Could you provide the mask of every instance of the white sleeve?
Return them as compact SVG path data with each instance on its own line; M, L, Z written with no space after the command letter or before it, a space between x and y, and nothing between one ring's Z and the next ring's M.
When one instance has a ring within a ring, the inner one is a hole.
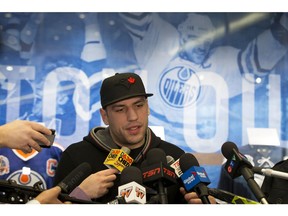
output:
M38 200L34 199L29 201L25 204L41 204Z

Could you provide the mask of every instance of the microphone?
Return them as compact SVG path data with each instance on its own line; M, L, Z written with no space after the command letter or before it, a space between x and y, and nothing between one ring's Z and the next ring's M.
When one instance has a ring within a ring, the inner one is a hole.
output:
M252 170L252 164L247 160L245 156L238 151L238 148L236 144L232 142L228 141L223 144L221 148L222 153L227 160L226 164L225 165L225 169L232 179L242 175L246 181L249 187L257 199L257 200L263 204L268 204L264 194L257 183L254 179L254 174Z
M260 204L260 203L253 200L248 199L237 195L224 190L212 188L208 188L208 194L216 198L226 202L226 203L233 204Z
M204 168L200 167L198 162L194 155L190 153L185 153L179 158L180 167L183 173L180 177L183 183L185 188L187 192L195 191L201 200L203 204L210 204L210 202L208 198L209 193L208 192L208 188L206 185L210 184L210 180Z
M62 193L70 194L82 181L92 173L92 169L90 165L86 162L84 162L77 167L68 175L56 186L59 186L61 189Z
M172 156L168 155L167 157L166 155L167 163L170 167L174 169L174 171L178 178L183 174L180 167L179 158L175 161L175 160Z
M177 177L173 169L167 163L166 153L161 149L157 148L154 148L147 152L146 160L142 161L141 168L143 176L143 180L144 184L154 188L156 187L158 192L158 201L162 204L168 204L168 199L166 189L166 187L177 183L176 177L177 179Z
M9 179L8 181L6 180L0 180L0 203L22 204L24 204L28 202L38 196L41 192L46 191L42 189L41 189L37 186L36 185L40 182L36 182L33 186L26 186L18 184L15 180ZM83 200L72 197L65 193L60 193L58 197L58 199L64 202L68 201L74 204L101 204L101 203L85 200Z
M183 173L180 167L180 164L179 159L181 158L179 158L175 161L174 159L174 162L169 166L171 167L175 170L174 171L178 178L180 178L180 177Z
M130 166L133 162L133 158L132 158L129 156L130 150L129 148L123 146L121 149L111 149L111 150L104 162L104 166L105 165L109 168L114 168L118 170L120 171L118 172L122 172L123 169Z
M260 174L266 176L280 178L286 180L288 180L288 173L274 170L269 168L255 167L253 167L252 170L255 173Z
M57 185L61 188L61 192L58 197L62 202L69 201L73 203L84 204L101 204L96 202L78 199L70 196L69 195L82 181L92 173L92 169L89 163L85 162L78 166L70 173ZM44 190L39 187L38 182L32 187L27 186L19 185L13 180L4 182L4 185L0 180L0 194L2 194L0 197L0 202L4 198L4 202L13 203L25 203L39 195Z
M251 163L249 162L245 156L238 151L238 148L236 144L228 141L229 142L226 142L222 145L221 150L223 155L227 160L226 164L225 165L225 169L232 179L233 179L242 175L240 167L244 167L244 166L250 169L253 167ZM253 176L253 172L250 171L248 174Z
M132 166L128 167L127 167L122 171L120 179L121 186L118 187L118 196L120 197L124 197L126 202L126 203L137 204L145 204L146 202L146 190L144 186L142 186L143 183L142 174L141 170L139 168Z

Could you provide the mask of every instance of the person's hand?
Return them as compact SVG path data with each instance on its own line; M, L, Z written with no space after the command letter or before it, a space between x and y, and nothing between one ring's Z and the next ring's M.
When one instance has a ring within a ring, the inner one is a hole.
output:
M119 171L115 169L106 169L92 174L85 179L79 186L79 187L86 195L92 199L101 197L107 193L108 193L110 187L111 188L114 184L114 180L116 179L116 175Z
M48 146L50 145L50 141L42 134L51 135L52 133L49 129L42 125L36 122L29 121L23 120L16 120L11 122L4 125L0 126L0 147L7 147L13 149L17 149L21 150L25 153L31 153L33 148L34 149L39 152L42 150L42 149L37 142L38 141L42 142L43 143Z
M57 198L61 192L61 188L58 186L56 186L42 192L36 197L34 198L41 204L63 204L63 202L62 202ZM70 202L64 202L68 204Z
M180 191L183 195L185 200L186 200L188 204L203 204L201 199L198 196L196 192L186 192L186 190L182 187L181 186ZM210 196L208 196L208 198L211 204L216 204L216 201L214 197Z

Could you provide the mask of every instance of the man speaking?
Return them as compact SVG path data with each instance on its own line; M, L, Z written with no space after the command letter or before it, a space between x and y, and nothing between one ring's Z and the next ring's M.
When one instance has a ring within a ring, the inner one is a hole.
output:
M63 154L56 171L55 184L56 185L77 166L82 163L86 162L90 164L92 168L92 174L85 179L70 195L77 198L88 199L102 203L107 203L113 200L117 197L120 177L119 170L107 167L104 162L112 149L120 149L125 146L130 149L129 157L133 158L132 166L140 167L145 158L148 151L154 148L161 148L166 154L178 159L185 152L175 145L164 141L157 137L148 126L149 107L147 98L154 94L146 93L141 77L134 73L116 73L116 74L103 80L100 92L102 109L101 107L100 112L103 121L108 127L96 127L91 130L88 135L84 137L82 141L69 145ZM187 203L180 191L180 184L174 184L167 188L168 199L168 203ZM195 203L202 201L195 195ZM194 202L189 200L190 204Z

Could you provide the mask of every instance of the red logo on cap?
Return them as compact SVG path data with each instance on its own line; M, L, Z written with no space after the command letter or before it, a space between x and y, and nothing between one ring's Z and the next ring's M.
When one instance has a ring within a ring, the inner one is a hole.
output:
M130 84L134 84L135 82L135 78L131 77L130 78L129 76L128 81Z

